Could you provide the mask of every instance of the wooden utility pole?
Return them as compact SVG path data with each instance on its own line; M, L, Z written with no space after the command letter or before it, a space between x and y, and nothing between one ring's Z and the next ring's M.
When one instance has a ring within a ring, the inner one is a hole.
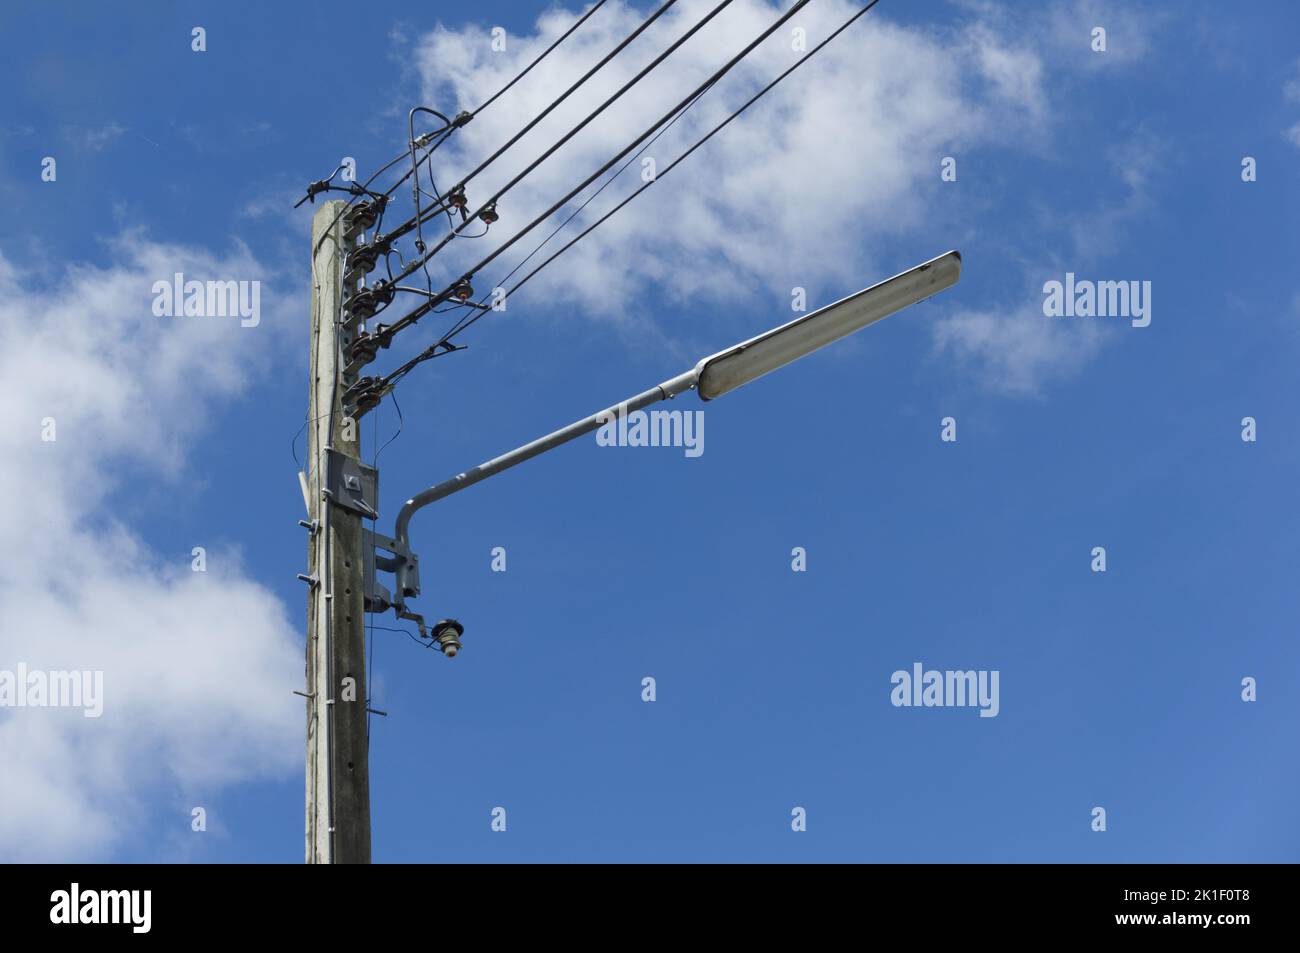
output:
M306 863L369 863L371 859L363 584L362 515L329 499L331 457L360 458L358 422L345 418L340 397L346 386L341 355L353 336L338 323L344 294L343 257L346 252L344 202L328 201L314 214L312 232L313 280L311 326L310 392L308 416L309 452L306 480L310 530L308 547L309 585L307 642Z

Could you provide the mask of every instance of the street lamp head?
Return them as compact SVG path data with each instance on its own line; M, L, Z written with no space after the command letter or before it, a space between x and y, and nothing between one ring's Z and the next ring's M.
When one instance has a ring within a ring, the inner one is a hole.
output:
M697 388L701 399L711 400L873 323L903 308L921 301L955 284L961 273L961 254L954 250L834 303L704 359L696 366Z

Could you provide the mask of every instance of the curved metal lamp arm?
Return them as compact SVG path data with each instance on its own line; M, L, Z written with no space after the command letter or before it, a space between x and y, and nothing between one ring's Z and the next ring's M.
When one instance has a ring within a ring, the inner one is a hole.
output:
M788 364L908 306L917 303L955 284L961 275L961 253L950 251L843 299L701 360L693 369L615 405L424 490L406 501L396 519L394 539L397 561L394 605L402 608L406 596L418 594L419 584L415 558L409 548L409 523L414 513L423 507L638 410L694 388L704 400L712 399Z
M419 493L406 501L396 517L394 538L401 547L409 550L409 523L415 512L431 503L446 497L551 449L594 431L611 420L616 420L630 413L694 388L697 380L697 370L693 369L617 404L459 474ZM406 594L406 579L400 565L397 572L397 591L399 600Z

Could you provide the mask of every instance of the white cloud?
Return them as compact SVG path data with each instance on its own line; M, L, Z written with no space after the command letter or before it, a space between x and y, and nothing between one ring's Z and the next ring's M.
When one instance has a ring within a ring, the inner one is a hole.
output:
M99 152L123 135L128 129L115 122L100 124L82 124L66 126L63 134L74 147L89 152Z
M938 349L972 365L985 384L995 391L1015 396L1032 396L1040 394L1045 379L1067 377L1076 373L1097 354L1106 337L1106 329L1095 320L1048 318L1043 313L1040 300L1034 304L1023 305L1013 310L962 310L937 323L934 328L934 339Z
M1300 103L1300 61L1297 61L1292 70L1293 75L1284 83L1283 90L1284 97L1287 101Z
M1072 247L1067 261L1038 251L1017 263L1025 282L1023 295L991 307L962 309L938 319L932 326L932 337L936 350L972 367L983 384L993 391L1016 396L1040 395L1047 381L1071 377L1090 361L1114 335L1099 319L1048 317L1042 311L1042 282L1063 279L1066 270L1083 274L1120 248L1131 224L1151 207L1150 188L1164 151L1159 139L1145 130L1137 130L1107 152L1116 179L1123 184L1123 194L1113 201L1098 204L1088 212L1071 215L1066 231ZM1108 276L1116 280L1129 280L1140 276L1127 273Z
M138 826L163 798L171 809L179 796L209 806L222 784L286 773L298 765L302 707L288 691L301 682L303 661L298 634L280 601L241 573L237 553L208 550L208 573L191 573L188 553L162 555L150 550L110 506L113 496L138 498L161 489L186 499L184 453L213 406L236 396L267 356L276 325L274 295L263 293L264 318L258 328L241 328L236 318L156 318L150 311L152 283L180 271L199 279L266 280L263 268L242 248L222 256L126 234L112 244L108 268L79 264L37 281L0 256L0 373L8 395L0 408L0 496L7 501L0 542L13 557L0 563L0 669L103 670L105 699L102 718L86 718L77 710L0 708L0 857L7 859L94 859L125 838L152 835ZM57 440L42 441L43 419L54 418Z
M550 267L533 293L576 300L589 312L619 313L648 288L682 302L702 294L723 297L801 286L839 292L884 268L875 262L885 241L926 223L929 206L921 186L937 179L940 159L954 151L1010 139L1020 144L1039 135L1046 112L1040 60L1030 48L977 21L953 25L947 32L900 26L880 7L859 21L689 159ZM776 18L780 8L764 0L738 0L502 200L494 237L505 238L611 157ZM537 67L529 76L455 136L437 163L444 181L496 149L635 27L645 14L613 0ZM506 82L572 22L574 12L556 9L541 16L534 34L509 37L506 53L492 52L488 26L438 27L414 48L427 101L471 109ZM469 186L471 201L483 201L640 69L714 5L708 0L685 0ZM660 169L800 56L791 49L791 26L804 27L810 49L858 7L835 0L810 5L745 60L648 151ZM642 182L637 162L549 247L557 247ZM511 265L551 230L543 225L502 258ZM462 242L457 267L469 266L486 244ZM494 264L477 282L488 288L509 268Z
M975 57L982 75L990 81L1003 101L1025 111L1039 124L1047 111L1047 100L1043 85L1043 65L1036 51L1008 46L988 25L978 24L969 29L969 50Z
M647 291L677 303L778 293L803 285L814 301L858 287L865 278L894 270L880 261L889 246L950 216L949 195L934 188L941 157L981 151L1050 156L1054 97L1061 97L1075 74L1103 65L1090 47L1092 26L1108 28L1107 66L1139 64L1149 52L1154 18L1097 0L1024 10L981 0L967 0L956 13L923 26L900 26L883 6L872 11L692 157L542 273L533 295L577 303L584 313L631 316ZM502 200L495 236L505 238L613 155L774 19L782 8L766 0L739 0ZM1072 374L1097 352L1103 335L1049 324L1032 298L967 307L936 322L937 348L972 364L990 387L1007 393L1034 394L1049 377ZM643 14L616 0L603 8L510 92L455 136L437 163L444 181L468 170L511 136L639 23ZM507 52L493 52L489 24L436 28L413 47L426 100L453 110L476 107L569 27L577 13L558 8L541 16L531 35L509 37ZM788 26L804 27L811 48L858 7L835 0L809 6L749 57L648 150L661 168L796 59ZM472 207L524 167L712 7L711 0L680 4L469 187ZM1124 195L1053 227L1061 254L1086 262L1113 250L1125 227L1146 209L1151 140L1140 133L1111 157ZM528 266L536 263L641 183L636 163ZM1020 271L1029 287L1041 278L1029 268L1051 254L1036 233L1031 247L1006 247L1002 266ZM475 282L484 291L550 231L557 218L537 229ZM462 242L445 273L469 267L486 249Z
M1050 15L1050 37L1060 58L1075 67L1099 70L1141 62L1148 54L1151 43L1150 34L1166 16L1154 10L1138 11L1133 5L1109 0L1074 0L1076 2L1052 5ZM1104 52L1093 51L1093 28L1103 28L1106 32L1106 48Z
M1144 130L1136 130L1119 139L1118 144L1108 149L1107 158L1116 176L1125 186L1124 194L1116 201L1098 202L1092 211L1071 216L1070 232L1074 246L1076 265L1081 265L1114 252L1123 245L1128 229L1137 218L1151 208L1150 189L1153 178L1160 169L1162 159L1170 153L1159 138Z
M1283 85L1283 97L1287 102L1300 103L1300 61L1297 61L1292 70L1292 75ZM1300 148L1300 121L1284 131L1285 138L1293 144Z

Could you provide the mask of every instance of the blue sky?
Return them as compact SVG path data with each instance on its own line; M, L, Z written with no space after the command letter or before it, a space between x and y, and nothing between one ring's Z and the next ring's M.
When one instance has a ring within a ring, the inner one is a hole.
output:
M465 623L465 651L451 662L388 630L373 633L372 784L376 861L1297 861L1299 654L1294 637L1300 427L1293 412L1300 333L1294 218L1300 196L1300 18L1289 3L882 3L814 62L465 337L469 350L422 366L397 391L405 426L381 456L381 531L410 493L687 369L697 358L789 318L793 286L819 306L956 246L965 260L958 286L843 343L705 406L705 453L574 443L421 512L412 529L424 568L420 612ZM104 669L105 715L0 708L0 858L299 862L302 855L302 750L303 510L291 445L306 410L310 207L291 209L306 184L353 155L363 177L403 148L406 109L421 102L449 113L478 104L537 49L541 3L476 2L391 13L323 1L306 11L265 3L6 6L3 34L26 38L5 57L0 192L11 222L0 243L9 498L22 500L3 533L16 562L0 574L0 667ZM491 237L447 257L462 262L599 164L677 98L671 92L756 34L775 8L739 0L672 74L539 171ZM447 148L437 172L448 181L506 136L650 8L611 6ZM261 325L152 316L150 285L173 273L263 281ZM1152 322L1044 316L1042 284L1065 276L1152 282ZM891 706L891 673L924 667L1000 672L1000 712ZM790 61L779 39L655 146L670 159ZM805 21L813 43L852 7L813 0ZM398 427L388 401L362 423L366 452ZM640 51L646 59L704 8L687 2ZM504 177L563 129L547 125L492 173ZM381 357L381 371L434 340L431 323ZM640 183L632 168L592 204L602 210ZM553 38L578 8L561 6L540 30ZM193 546L209 553L204 580L189 571ZM58 442L40 442L44 416L59 419ZM504 26L512 46L491 52L491 27ZM193 806L207 810L208 831L190 831ZM193 26L207 29L207 52L190 50ZM508 810L507 832L489 829L495 806ZM940 440L941 418L956 418L957 441ZM957 181L940 181L943 157L957 159ZM1090 570L1094 546L1106 547L1107 572ZM1107 29L1107 51L1090 49L1092 27ZM57 158L57 181L41 181L43 157ZM807 572L791 571L792 548L807 550ZM792 808L807 809L807 831L791 831ZM657 701L641 701L643 677L656 678ZM1244 677L1257 679L1258 701L1241 700Z

